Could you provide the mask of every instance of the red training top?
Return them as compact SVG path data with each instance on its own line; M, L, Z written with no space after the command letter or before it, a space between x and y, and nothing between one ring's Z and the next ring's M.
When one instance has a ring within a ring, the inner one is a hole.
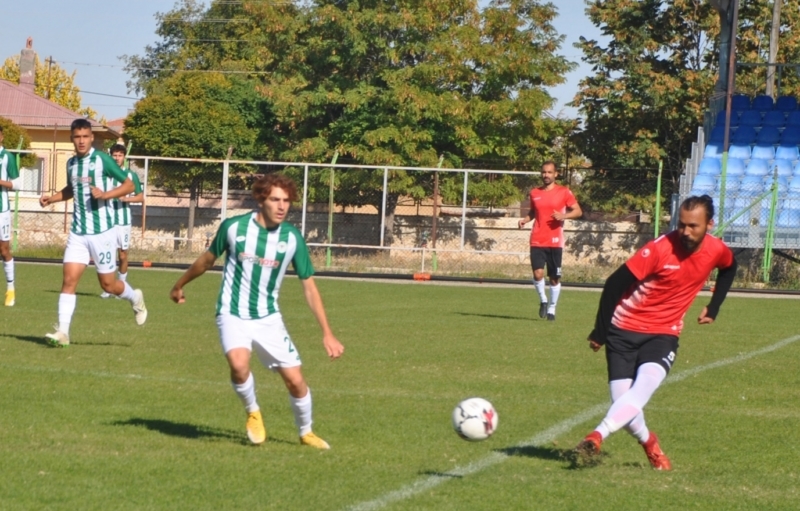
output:
M567 208L573 208L578 202L568 187L555 185L550 191L538 187L531 190L530 195L530 208L534 213L534 223L530 239L530 246L535 247L556 248L564 246L563 229L564 222L554 219L551 215L555 212L565 213Z
M626 262L627 267L640 282L627 292L614 311L612 322L616 327L635 332L674 335L679 335L684 325L683 318L713 269L726 269L734 263L733 252L719 239L707 233L701 245L693 254L688 254L681 243L678 231L673 231L648 243Z

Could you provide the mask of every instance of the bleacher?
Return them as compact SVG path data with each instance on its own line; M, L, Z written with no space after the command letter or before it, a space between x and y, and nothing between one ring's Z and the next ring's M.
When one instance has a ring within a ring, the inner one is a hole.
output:
M732 99L728 161L725 183L725 198L724 221L728 221L741 211L745 210L760 196L769 190L776 179L779 192L775 213L774 248L800 248L800 113L796 97L782 96L775 101L769 96L757 96L752 99L744 95L735 95ZM685 175L692 187L684 195L708 194L715 198L715 206L719 209L721 190L723 185L721 161L725 126L725 110L718 113L698 163L691 165L692 175ZM772 196L768 195L732 222L723 235L726 242L735 247L763 247L770 215ZM721 219L714 218L718 226Z

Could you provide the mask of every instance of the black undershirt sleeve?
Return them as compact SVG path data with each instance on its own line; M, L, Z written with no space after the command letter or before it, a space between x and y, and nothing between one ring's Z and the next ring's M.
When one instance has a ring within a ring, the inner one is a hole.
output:
M604 346L615 308L627 290L638 281L625 263L620 268L613 273L606 281L600 299L594 330L590 334L588 338Z
M724 300L733 283L738 265L734 257L732 265L727 268L719 270L711 300L707 307L707 312L706 316L715 319Z

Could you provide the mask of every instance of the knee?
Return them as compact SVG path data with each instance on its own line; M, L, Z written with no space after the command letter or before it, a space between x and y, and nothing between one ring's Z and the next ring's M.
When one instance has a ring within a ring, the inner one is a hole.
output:
M237 384L242 384L246 382L250 374L249 364L244 364L242 365L231 365L230 369L230 373L231 381Z
M116 294L115 285L116 281L109 282L107 281L101 281L100 283L103 290L108 293L115 294Z
M11 252L10 248L7 244L3 243L5 244L0 245L0 258L1 256L4 261L9 261L11 258Z
M285 380L285 382L287 389L292 396L296 398L301 398L305 396L308 391L308 387L301 375L299 378L294 378Z

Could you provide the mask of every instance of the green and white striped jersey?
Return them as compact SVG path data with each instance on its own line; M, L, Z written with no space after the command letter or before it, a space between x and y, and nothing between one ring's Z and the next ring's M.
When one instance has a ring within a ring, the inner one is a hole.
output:
M0 180L6 181L10 181L19 177L19 175L16 160L16 156L8 152L4 147L0 146ZM0 213L10 211L9 189L5 187L0 187Z
M130 204L116 199L113 201L115 212L115 221L116 225L123 225L121 226L131 225L132 221L130 210ZM142 192L142 186L137 174L129 169L122 169L133 182L135 188L133 193L129 194L128 196L133 196Z
M224 220L209 248L210 252L217 257L227 253L224 265L223 278L217 302L216 315L229 314L245 319L259 319L278 312L278 296L281 283L290 262L300 279L308 279L314 272L306 244L299 231L286 221L273 229L266 229L257 222L257 212L252 212Z
M97 200L92 197L90 186L95 186L104 191L108 191L122 184L128 176L108 154L91 148L87 155L82 158L74 156L68 160L67 165L68 183L72 185L74 205L73 218L71 229L73 233L84 235L98 234L106 231L115 226L113 200Z

